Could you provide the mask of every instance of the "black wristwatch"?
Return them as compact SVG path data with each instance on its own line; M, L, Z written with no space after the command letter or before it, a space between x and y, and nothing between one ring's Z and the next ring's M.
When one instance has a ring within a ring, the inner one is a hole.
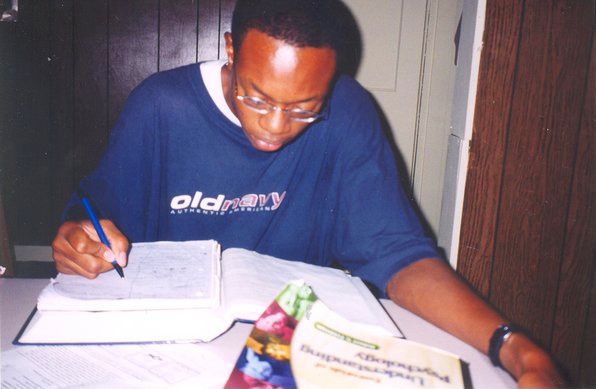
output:
M493 333L490 339L489 346L488 355L493 365L499 367L503 367L499 356L500 350L503 344L512 334L516 332L520 332L520 329L516 326L512 324L501 324Z

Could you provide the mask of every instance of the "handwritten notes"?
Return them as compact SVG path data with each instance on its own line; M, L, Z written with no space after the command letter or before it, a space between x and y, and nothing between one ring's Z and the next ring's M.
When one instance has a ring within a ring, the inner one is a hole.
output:
M219 246L215 241L190 241L188 242L159 242L134 244L129 257L125 279L120 278L114 270L100 274L95 280L89 280L79 276L59 274L53 282L40 296L37 308L43 310L62 309L83 310L148 309L217 306L219 302L220 269Z

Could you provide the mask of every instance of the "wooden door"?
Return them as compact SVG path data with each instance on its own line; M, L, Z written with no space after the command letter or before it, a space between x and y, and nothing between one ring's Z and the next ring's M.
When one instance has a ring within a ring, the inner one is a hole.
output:
M487 1L485 32L479 79L459 251L458 270L488 299L508 317L522 325L545 348L551 350L575 385L596 386L595 366L596 356L596 207L594 90L596 81L596 54L594 48L594 2L557 0L521 1Z

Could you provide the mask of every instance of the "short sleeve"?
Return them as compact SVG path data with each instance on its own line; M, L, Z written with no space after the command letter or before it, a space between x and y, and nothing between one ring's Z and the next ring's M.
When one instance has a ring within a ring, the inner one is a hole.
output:
M350 123L343 129L346 134L341 145L338 161L341 176L340 180L336 224L333 248L336 259L354 275L358 276L374 287L380 295L385 296L387 283L394 274L408 265L423 258L436 258L440 256L432 239L426 235L412 204L400 182L393 152L381 129L380 123L372 102L367 97L360 100L358 113L353 115Z

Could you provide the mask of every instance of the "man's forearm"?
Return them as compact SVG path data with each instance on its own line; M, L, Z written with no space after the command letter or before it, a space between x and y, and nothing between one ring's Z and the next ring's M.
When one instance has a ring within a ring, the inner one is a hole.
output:
M423 259L403 269L392 277L386 290L391 300L466 342L486 354L489 347L489 340L496 328L507 320L472 291L444 261L437 259ZM549 356L524 335L516 332L502 347L499 355L503 366L517 379L520 386L549 387L562 385L563 382Z
M484 353L488 353L488 340L496 328L506 320L473 292L444 261L437 259L424 259L409 266L394 275L388 285L387 292L391 300L468 343Z

